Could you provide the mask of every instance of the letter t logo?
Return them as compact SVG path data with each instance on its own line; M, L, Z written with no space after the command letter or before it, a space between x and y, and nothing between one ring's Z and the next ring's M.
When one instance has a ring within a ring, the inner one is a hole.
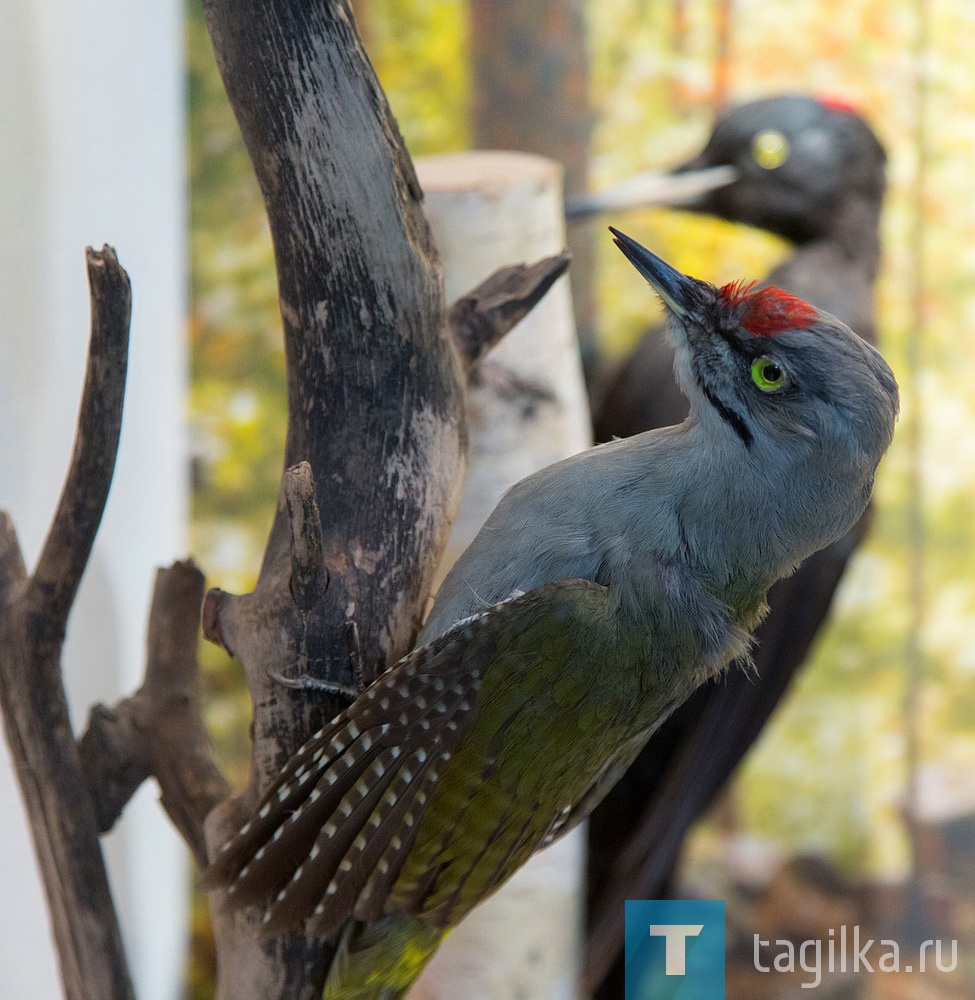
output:
M625 906L625 1000L726 1000L725 979L725 903L717 900L627 900Z
M686 937L697 937L703 929L704 924L651 924L648 928L649 937L665 937L665 975L670 976L684 976L686 972Z

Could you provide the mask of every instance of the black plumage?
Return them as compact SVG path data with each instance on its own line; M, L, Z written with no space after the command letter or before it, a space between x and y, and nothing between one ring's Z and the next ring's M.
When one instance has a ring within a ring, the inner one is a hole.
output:
M758 632L754 671L734 670L698 690L664 725L591 818L589 830L589 942L585 979L597 1000L623 996L623 899L667 897L682 841L689 827L712 803L784 695L826 617L849 558L867 532L870 510L842 540L807 560L794 576L777 584L769 594L770 614ZM792 253L763 280L832 313L866 339L874 342L873 287L879 264L879 223L885 184L883 147L864 120L847 106L800 96L785 96L752 102L720 117L703 152L673 172L681 175L727 165L734 168L736 179L679 207L767 229L795 244ZM604 441L679 422L687 414L687 404L672 378L673 353L660 328L648 332L625 362L609 378L593 414L597 440Z

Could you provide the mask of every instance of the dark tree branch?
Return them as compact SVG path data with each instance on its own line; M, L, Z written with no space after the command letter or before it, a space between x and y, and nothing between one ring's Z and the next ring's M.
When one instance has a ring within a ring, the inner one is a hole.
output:
M11 518L6 511L0 510L0 606L10 603L16 598L15 589L24 584L27 578L24 562Z
M464 456L463 362L447 333L440 267L421 205L422 193L391 112L364 52L345 0L205 0L206 15L221 73L264 196L276 254L289 388L285 467L308 462L311 470L286 477L255 591L239 597L211 590L204 604L204 633L240 658L254 702L254 751L250 786L240 800L215 810L206 826L211 850L243 821L263 789L306 736L347 703L340 691L357 685L354 647L366 682L409 649L421 622L426 600L460 494ZM215 895L212 911L221 959L220 998L321 998L326 947L298 931L260 943L259 919L252 911L233 915ZM331 695L284 687L273 679L305 676L330 684ZM351 621L359 640L350 644ZM328 517L322 525L314 505Z
M148 631L148 663L143 690L150 706L149 746L151 771L159 783L163 806L201 864L207 857L203 831L204 820L215 805L227 797L230 789L214 761L211 741L201 713L197 645L204 576L190 560L157 571Z
M559 277L567 271L571 257L564 251L558 255L544 259L532 265L518 265L502 268L490 276L470 293L457 300L449 309L448 324L452 338L469 369L475 367L485 354L509 332L544 296Z
M149 754L147 707L143 698L136 694L111 708L103 704L94 704L90 710L87 728L78 745L81 765L91 798L99 833L110 831L126 805L138 788L151 774Z
M319 508L329 512L321 543L330 587L314 609L299 609L291 596L293 529L283 494L254 595L212 595L205 606L205 631L241 657L255 701L256 782L262 784L301 741L308 726L340 703L324 707L270 688L268 669L288 676L304 649L326 658L336 681L346 683L347 656L325 654L345 648L345 625L354 609L367 679L410 648L458 493L463 454L463 417L459 359L446 337L439 265L420 203L421 191L385 99L365 57L345 3L336 0L268 5L257 1L206 0L206 13L219 65L264 195L276 251L288 367L289 409L285 464L311 463ZM274 750L268 754L261 740L272 733Z
M0 700L10 752L28 814L39 867L45 887L67 1000L131 998L133 994L99 843L95 813L82 775L61 678L60 662L65 623L104 508L117 449L126 368L130 291L128 278L110 247L87 252L92 299L92 329L85 385L74 451L62 496L34 575L27 580L10 518L0 516Z
M113 475L121 426L131 308L131 289L129 279L111 247L105 246L100 251L86 250L92 314L87 370L74 449L62 494L29 586L28 600L37 611L43 611L42 629L48 640L62 640L67 617L98 529Z
M229 788L214 761L210 740L201 715L196 647L204 578L192 562L179 562L157 573L149 619L147 668L144 684L137 693L110 709L98 704L92 710L89 725L79 744L82 762L102 832L109 830L144 778L154 776L159 783L163 805L200 864L207 862L202 823L213 807L228 796Z
M230 655L234 656L234 651L224 634L222 622L225 616L228 620L233 616L223 614L223 608L224 602L234 597L219 588L212 588L205 595L201 616L202 633L205 639L222 649Z

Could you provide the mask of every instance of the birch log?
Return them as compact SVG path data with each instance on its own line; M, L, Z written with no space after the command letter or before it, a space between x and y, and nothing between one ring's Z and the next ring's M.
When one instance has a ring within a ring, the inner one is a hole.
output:
M486 357L470 386L468 406L470 443L468 480L441 572L442 576L475 535L505 490L529 473L589 446L590 424L567 279L561 279L543 301ZM578 830L536 857L452 932L409 997L414 1000L566 1000L576 995L583 880L584 831ZM478 151L420 159L416 162L430 224L442 256L448 300L454 299L499 267L556 253L565 245L561 168L555 161L520 153Z

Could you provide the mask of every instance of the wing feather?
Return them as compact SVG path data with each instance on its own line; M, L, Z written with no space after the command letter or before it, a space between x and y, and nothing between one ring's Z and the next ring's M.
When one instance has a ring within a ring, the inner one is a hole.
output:
M303 745L262 799L254 815L222 849L201 880L204 887L224 886L239 905L270 897L274 899L267 921L268 930L291 924L312 914L331 891L336 900L327 909L338 918L328 922L329 930L349 917L367 883L379 909L403 861L439 770L463 740L473 717L473 697L480 683L478 666L464 661L464 627L412 653L374 683L350 707ZM398 794L384 794L398 783Z
M221 852L205 876L209 885L234 883L234 896L245 902L262 896L272 900L266 921L269 930L308 920L308 931L334 938L347 920L376 921L394 910L416 915L442 926L451 923L508 877L556 829L559 810L583 797L603 767L603 744L618 745L619 733L603 733L603 723L621 726L639 685L622 671L601 669L620 644L608 589L589 581L565 580L543 586L463 623L401 660L298 752L263 799L255 816ZM555 754L551 761L537 762L538 751ZM596 714L588 721L577 717L583 711Z
M376 806L397 776L396 762L401 752L398 747L384 749L346 793L336 811L324 826L319 826L310 849L298 853L298 865L293 870L289 881L278 892L264 919L265 930L269 933L292 926L310 913L334 899L334 908L343 911L349 908L347 901L337 894L338 885L337 878L353 865L347 853L365 827Z

